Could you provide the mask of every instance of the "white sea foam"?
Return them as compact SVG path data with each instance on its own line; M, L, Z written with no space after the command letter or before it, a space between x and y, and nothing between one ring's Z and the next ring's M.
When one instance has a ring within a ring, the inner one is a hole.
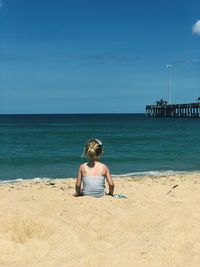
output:
M163 176L168 176L181 174L192 173L200 173L200 170L190 171L180 171L168 170L164 170L162 171L149 171L135 172L120 174L112 174L112 177L120 177L120 178L132 176L142 176L140 177L149 176L158 176L156 177ZM25 178L27 179L20 178L16 179L0 180L0 184L9 183L13 183L27 181L39 182L42 181L49 181L53 180L54 181L67 179L69 178L60 178L37 177L33 178ZM75 179L75 177L70 177L70 179Z
M0 180L0 184L7 183L14 183L18 182L31 181L38 182L43 181L56 180L53 178L40 177L42 178L38 177L35 177L37 178L25 178L27 179L21 178L14 179L12 180L13 179L5 180Z
M162 171L150 171L136 172L121 174L117 174L111 176L116 177L120 177L137 176L168 176L172 175L188 173L188 171L180 171L168 170L164 170ZM197 172L196 170L195 172Z

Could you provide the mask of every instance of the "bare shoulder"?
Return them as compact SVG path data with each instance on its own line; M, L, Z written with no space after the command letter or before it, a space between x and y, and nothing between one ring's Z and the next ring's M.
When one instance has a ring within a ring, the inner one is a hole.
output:
M85 164L86 163L82 163L81 165L80 163L80 168L83 168Z
M106 164L100 163L101 165L101 169L105 172L107 172L109 169Z
M79 168L80 170L84 170L86 166L86 163L81 163L83 164L80 164Z

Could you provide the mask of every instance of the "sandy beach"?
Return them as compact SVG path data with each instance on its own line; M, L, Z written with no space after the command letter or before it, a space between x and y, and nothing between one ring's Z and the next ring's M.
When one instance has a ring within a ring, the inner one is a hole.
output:
M98 199L91 197L74 197L74 179L41 181L36 180L4 184L0 184L0 266L20 267L37 266L54 266L59 267L72 266L90 267L103 266L172 267L185 266L200 267L200 214L199 210L200 202L200 173L188 173L173 176L153 177L138 177L114 178L116 193L124 193L128 199L119 199L107 196Z

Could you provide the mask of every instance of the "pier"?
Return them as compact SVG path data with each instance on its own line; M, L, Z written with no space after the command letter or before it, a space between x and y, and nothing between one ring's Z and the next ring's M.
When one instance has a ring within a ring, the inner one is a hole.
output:
M153 117L168 117L187 118L200 118L200 97L196 100L199 101L195 103L181 104L167 104L167 101L162 100L162 98L159 102L158 100L155 105L146 105L146 116Z

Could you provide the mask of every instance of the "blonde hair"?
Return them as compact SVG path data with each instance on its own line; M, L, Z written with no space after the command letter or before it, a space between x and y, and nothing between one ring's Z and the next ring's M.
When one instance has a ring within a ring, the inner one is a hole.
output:
M102 155L103 152L102 143L99 139L92 139L88 141L85 146L84 151L84 155L91 159L92 160L94 160L98 158Z

